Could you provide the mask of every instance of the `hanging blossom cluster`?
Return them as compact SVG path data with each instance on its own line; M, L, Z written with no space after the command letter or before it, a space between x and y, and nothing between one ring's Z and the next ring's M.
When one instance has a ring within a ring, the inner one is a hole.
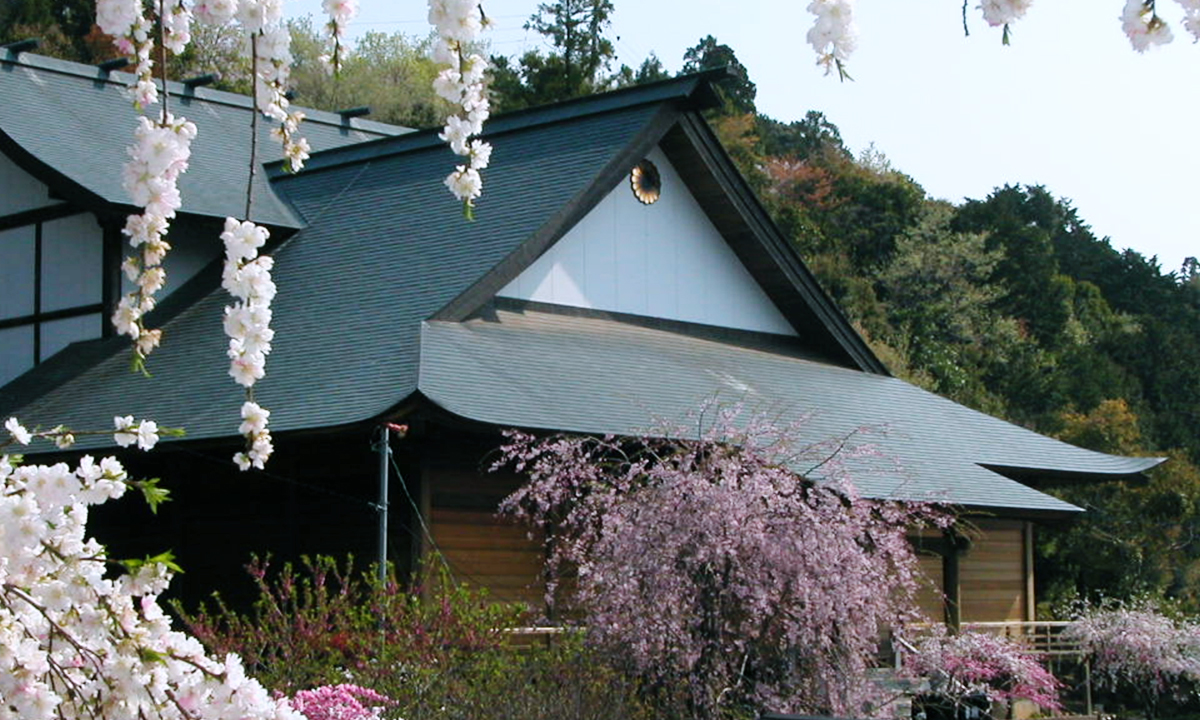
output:
M1139 52L1143 52L1152 47L1173 41L1173 35L1169 26L1157 13L1155 0L1127 0L1121 19L1123 28L1133 47ZM1196 41L1200 41L1200 0L1177 0L1184 10L1183 26Z
M836 68L840 78L847 79L846 62L856 47L858 31L853 17L854 0L813 0L808 6L808 10L815 18L814 23L807 34L807 40L817 53L817 64L825 68L826 75Z
M258 720L304 720L285 700L273 698L259 683L246 677L239 657L210 658L197 640L175 630L157 601L172 576L172 563L167 555L140 561L116 561L108 556L103 546L85 535L89 508L123 496L128 489L141 489L152 502L164 495L151 482L132 480L117 459L84 456L73 469L63 462L53 465L24 465L6 450L11 444L25 445L37 438L57 441L71 432L61 428L43 432L29 431L12 417L5 424L9 439L0 440L0 559L0 692L6 716L29 720L67 720L102 717L152 717L167 720L195 720L234 717ZM153 446L157 429L151 424L118 417L115 439L148 448ZM113 575L113 567L123 567L125 572Z
M857 45L857 29L853 20L854 0L812 0L807 9L815 18L806 38L817 54L817 64L825 68L827 74L836 68L842 80L847 78L846 61ZM1143 52L1152 47L1172 42L1173 36L1170 27L1157 13L1158 0L1126 0L1121 16L1122 28L1135 50ZM1034 0L980 0L979 8L984 19L991 27L1003 27L1002 42L1007 45L1010 39L1010 25L1024 17ZM1183 9L1183 27L1200 43L1200 0L1175 0Z
M136 84L130 88L130 94L135 106L141 109L158 102L158 88L154 80L154 62L152 56L155 46L152 36L153 22L147 17L142 0L98 0L96 22L101 31L113 37L118 52L135 57ZM178 39L180 29L187 36L186 21L172 17L170 24L164 23L164 29L173 40Z
M359 9L358 0L323 0L322 7L329 18L326 27L332 46L331 52L318 58L330 73L336 74L340 69L344 54L344 38L349 23L357 16Z
M155 306L154 295L167 282L162 263L171 245L165 240L170 224L182 202L178 187L179 176L187 169L191 143L198 133L195 124L170 114L155 80L155 22L145 12L142 0L97 0L97 23L102 31L112 36L119 51L135 56L137 81L129 90L135 107L142 110L162 99L163 109L156 120L139 116L134 144L129 147L130 160L124 170L124 186L134 204L144 210L128 218L124 231L137 254L127 258L122 268L136 288L121 300L112 320L118 332L130 336L134 342L135 367L143 368L146 356L161 342L161 330L147 328L143 318ZM304 114L288 111L289 102L285 96L291 59L290 34L284 21L282 0L199 0L190 5L182 0L158 0L162 49L181 54L190 42L192 21L220 25L236 20L247 32L255 74L255 97L258 110L279 123L272 131L282 144L287 168L299 171L311 151L307 141L296 133ZM338 4L338 27L348 19L352 0Z
M501 511L529 523L545 534L548 554L547 602L562 601L554 580L575 576L573 597L594 640L616 652L648 682L681 688L688 694L692 718L715 718L724 707L744 703L786 712L858 716L885 701L867 678L882 632L916 617L912 600L922 580L907 532L923 524L949 525L951 518L927 506L871 501L857 496L844 471L857 457L874 457L875 450L838 441L805 445L802 425L780 426L737 408L708 408L696 417L701 426L670 428L642 438L542 437L510 432L499 464L529 476L527 484L502 503ZM818 468L825 479L819 483L796 474Z
M123 186L135 204L143 208L143 213L128 216L123 232L138 254L127 256L121 268L136 288L121 299L112 319L118 333L130 336L134 341L135 356L139 363L161 342L161 330L145 328L144 317L155 305L154 295L164 286L166 276L162 263L171 245L165 239L170 224L182 202L176 181L187 168L191 144L197 133L195 124L167 113L156 123L139 116L134 143L127 149L130 159L124 169Z
M135 106L140 110L162 99L162 110L156 121L140 116L123 183L133 203L144 210L129 217L124 231L137 253L126 259L122 268L136 288L120 301L112 320L118 331L133 338L135 367L144 370L145 357L161 343L162 330L146 328L145 317L155 306L154 296L167 282L163 262L170 246L166 239L170 222L182 204L177 179L186 169L197 126L168 112L168 95L160 95L155 76L156 29L161 73L166 51L182 53L190 42L192 21L213 25L235 22L247 33L246 51L253 65L254 104L259 112L277 122L271 133L281 142L287 170L300 171L312 148L297 132L304 114L290 110L286 94L291 60L290 33L284 21L283 0L157 0L157 29L142 0L97 0L97 22L103 31L113 36L118 50L137 57L137 83L130 89ZM223 284L239 301L226 311L225 328L230 337L231 375L247 389L248 399L242 410L242 432L248 447L235 458L240 467L262 467L273 447L266 423L269 413L254 403L248 389L263 376L271 339L269 304L276 290L270 278L271 258L257 258L257 252L266 238L266 229L229 219L222 237L226 241L227 265ZM325 9L331 14L330 31L337 47L357 9L357 0L325 0ZM250 134L250 181L255 173L258 115L253 113ZM253 187L247 187L246 215L249 220Z
M1063 686L1034 656L1014 641L994 634L971 631L950 634L943 625L939 625L915 643L916 652L908 658L904 669L909 673L928 679L933 693L958 703L973 695L984 694L991 699L1002 702L1029 700L1050 713L1061 713L1062 708L1059 696Z
M253 402L252 388L265 374L266 359L271 351L274 332L270 327L272 313L270 305L276 294L276 287L271 277L273 258L258 253L269 237L269 230L253 223L227 218L221 238L224 242L226 255L222 285L236 300L233 306L225 306L224 329L229 339L230 376L247 391L247 399L241 410L242 422L238 432L246 438L246 449L233 457L242 471L252 467L262 469L273 450L272 441L267 425L270 412Z
M448 117L440 138L447 142L453 152L465 159L445 180L444 184L463 205L464 215L472 217L474 202L482 193L482 170L488 166L492 149L490 144L476 138L491 113L484 82L487 60L479 54L470 52L470 46L489 23L478 0L429 0L429 21L436 30L438 37L433 46L433 58L439 65L446 65L434 80L433 87L437 95L456 105L457 111Z
M285 22L282 0L201 0L192 7L196 18L204 23L219 26L234 21L245 31L247 39L243 52L252 60L255 104L260 112L280 124L271 131L283 147L285 168L293 173L301 169L311 149L306 140L298 135L299 126L304 116L299 112L289 112L290 101L286 97L293 57L290 51L290 32Z

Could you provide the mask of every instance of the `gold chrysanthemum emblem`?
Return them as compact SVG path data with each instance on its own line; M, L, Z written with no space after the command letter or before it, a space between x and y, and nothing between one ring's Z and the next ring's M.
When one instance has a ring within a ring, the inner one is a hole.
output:
M661 192L661 177L655 165L649 159L644 159L632 169L630 176L631 187L636 198L642 203L648 205L652 204L659 199Z

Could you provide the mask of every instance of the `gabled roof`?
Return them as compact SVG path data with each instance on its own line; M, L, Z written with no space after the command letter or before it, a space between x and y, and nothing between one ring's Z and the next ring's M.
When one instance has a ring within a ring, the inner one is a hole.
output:
M275 251L278 295L274 308L276 339L266 378L255 391L273 411L272 426L279 432L362 422L383 414L416 392L421 320L463 317L474 311L581 217L710 92L702 79L693 76L495 118L487 134L496 146L474 222L467 222L441 182L456 160L433 131L414 133L316 155L303 174L275 177L275 187L308 226ZM224 372L221 308L228 300L217 284L217 268L209 269L212 292L165 324L166 342L150 359L151 379L130 376L119 340L109 344L118 354L88 368L24 408L10 408L29 420L94 427L113 408L150 417L165 425L186 425L190 437L222 437L232 433L240 396ZM839 344L828 342L841 362L853 362Z
M495 147L474 222L465 221L441 182L457 160L431 130L318 153L300 175L284 176L272 167L273 187L304 228L275 249L275 348L255 395L271 411L274 432L328 428L374 421L426 396L462 417L500 424L587 431L634 432L724 386L776 398L789 409L832 418L826 431L895 423L912 451L901 458L925 496L964 485L962 494L941 498L969 505L1061 512L1072 508L980 466L1024 466L1112 477L1140 472L1156 462L1091 454L984 416L888 377L885 370L818 285L754 198L696 111L712 93L702 77L692 76L494 118L486 131ZM755 337L734 341L701 326L666 332L643 328L644 321L575 318L576 330L565 329L561 317L535 312L524 319L510 314L491 324L479 318L495 312L494 295L572 227L655 145L663 149L742 262L803 338L774 338L771 351ZM63 423L76 427L106 427L113 409L187 429L189 438L233 437L242 395L226 374L219 266L194 281L214 289L166 321L164 345L150 358L151 379L130 373L123 339L70 349L43 374L39 368L15 384L27 389L35 379L58 383L23 407L0 407L0 415L15 414L27 423ZM674 359L659 373L648 363L657 353ZM944 441L962 424L962 441ZM642 404L622 402L645 392ZM922 421L936 432L922 435Z
M122 187L120 169L128 159L125 149L132 139L136 116L124 89L136 79L131 74L25 53L16 54L0 47L0 150L64 198L94 211L111 206L128 209L129 200ZM251 108L249 97L171 82L168 86L168 110L194 121L199 128L189 168L179 182L185 212L216 217L244 214ZM303 109L307 116L302 132L315 150L327 149L406 132L408 128L357 119L343 119L339 114ZM255 179L254 216L262 224L297 229L302 225L293 212L275 196L262 172ZM272 122L262 121L259 130L259 151L264 162L281 158L279 143L269 136ZM151 115L161 111L161 104L146 110Z
M474 223L466 221L442 182L456 158L431 131L374 143L369 151L315 157L310 171L275 181L308 226L274 251L278 297L274 305L276 340L266 379L256 386L256 394L272 412L272 428L278 432L356 423L382 415L416 392L420 322L440 311L530 239L561 220L612 166L625 169L640 150L635 141L674 111L657 98L626 94L627 103L603 99L604 111L591 114L587 103L575 103L568 122L559 106L492 122L490 135L497 145ZM235 433L240 393L225 372L221 308L230 300L219 287L219 268L208 269L212 292L164 324L165 342L149 359L150 379L130 374L124 344L119 338L107 343L113 354L22 408L3 408L29 422L62 423L78 427L107 426L113 409L156 419L162 425L186 426L190 438L225 437ZM682 86L693 90L695 83L678 83L672 89L677 100Z

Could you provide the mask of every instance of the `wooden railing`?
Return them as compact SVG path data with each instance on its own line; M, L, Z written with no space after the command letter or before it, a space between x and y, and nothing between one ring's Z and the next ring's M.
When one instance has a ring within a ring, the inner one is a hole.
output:
M1040 621L1028 622L1014 621L1012 622L963 622L960 629L1003 636L1024 646L1028 651L1043 657L1077 657L1081 655L1081 649L1077 643L1064 636L1064 631L1074 623L1066 621Z
M1040 657L1051 673L1057 674L1057 667L1061 662L1081 669L1083 674L1081 685L1086 716L1093 714L1090 662L1083 654L1080 645L1066 636L1065 632L1073 623L1066 621L1040 621L1028 622L1015 621L1011 622L963 622L959 628L964 631L972 631L997 635L1010 639L1021 645L1029 652ZM909 626L907 634L909 641L898 641L892 644L895 652L894 659L897 668L903 666L906 655L916 651L911 641L919 641L922 634L933 629L933 625Z

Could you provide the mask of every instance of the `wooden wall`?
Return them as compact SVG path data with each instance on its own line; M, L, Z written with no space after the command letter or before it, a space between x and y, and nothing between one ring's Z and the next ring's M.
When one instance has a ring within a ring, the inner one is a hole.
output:
M941 555L923 553L918 556L920 567L925 579L919 591L916 599L918 607L923 616L932 622L942 622L945 616L944 605L943 580L943 560Z
M495 510L501 500L518 487L520 480L515 475L481 473L477 464L444 455L423 464L423 489L433 538L456 577L472 585L489 589L497 600L528 603L533 608L544 607L543 558L540 542L529 539L524 528L496 517ZM970 548L959 557L961 621L966 622L1016 621L1033 619L1029 615L1030 601L1026 551L1025 522L1016 520L978 519L969 522ZM914 538L919 550L920 567L929 580L916 597L920 610L932 621L941 622L945 620L943 558L933 550L942 547L940 538Z
M427 494L429 524L434 543L456 578L474 587L487 588L495 599L504 602L520 602L539 609L544 603L544 584L542 580L543 557L540 540L531 539L523 526L497 517L496 510L501 500L518 487L519 479L510 474L485 474L472 465L444 459L427 462L422 472L428 483L423 488ZM425 550L431 549L426 541Z
M1028 615L1029 599L1027 595L1025 534L1025 523L1017 520L979 520L972 521L979 533L973 535L971 548L961 560L960 575L962 618L964 622L986 622L1032 620Z

